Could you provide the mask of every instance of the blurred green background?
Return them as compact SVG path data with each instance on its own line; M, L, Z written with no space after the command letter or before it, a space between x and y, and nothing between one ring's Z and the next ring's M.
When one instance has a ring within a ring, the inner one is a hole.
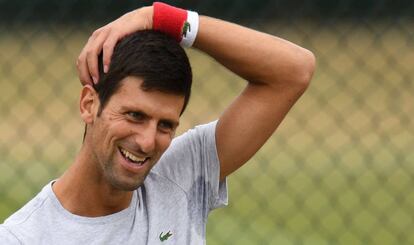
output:
M414 193L411 189L414 185L414 87L413 83L414 71L414 5L409 1L223 1L168 1L168 3L196 10L201 13L229 20L285 38L313 51L317 58L317 70L309 88L270 140L248 164L229 178L230 205L211 214L207 230L209 244L414 244ZM149 5L153 1L38 1L21 0L12 2L0 0L0 222L28 201L50 180L58 177L70 164L81 144L83 125L78 114L78 99L81 86L77 79L74 62L92 31L126 12L144 5ZM183 116L179 132L218 117L220 113L241 90L246 83L218 65L214 60L195 50L188 50L194 71L194 88L189 107Z

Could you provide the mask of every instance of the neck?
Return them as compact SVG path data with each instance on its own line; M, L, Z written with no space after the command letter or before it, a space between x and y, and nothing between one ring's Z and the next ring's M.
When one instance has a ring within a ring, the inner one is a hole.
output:
M122 210L128 207L131 201L133 192L125 191L115 189L105 178L96 158L89 153L92 152L88 150L84 144L74 162L68 170L53 184L52 188L58 199L64 208L70 212L77 215L89 217L96 217L108 215Z

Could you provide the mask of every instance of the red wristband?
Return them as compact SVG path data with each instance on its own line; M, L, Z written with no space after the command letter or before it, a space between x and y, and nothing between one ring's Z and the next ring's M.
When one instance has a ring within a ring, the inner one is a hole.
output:
M181 42L182 39L183 27L187 19L187 11L183 9L178 8L159 2L153 2L153 29L158 30L167 34L174 38L177 42Z

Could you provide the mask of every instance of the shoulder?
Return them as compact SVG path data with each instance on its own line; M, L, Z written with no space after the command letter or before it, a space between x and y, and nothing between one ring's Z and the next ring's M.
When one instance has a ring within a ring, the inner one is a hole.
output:
M4 224L0 225L2 231L0 231L1 239L7 234L15 236L14 238L20 237L20 234L25 234L32 231L36 228L40 228L43 226L42 222L45 218L47 212L44 211L45 207L49 198L48 191L49 186L48 185L43 188L41 192L39 193L31 200L21 208L5 220Z
M21 243L18 239L8 228L3 225L0 225L0 243L3 244L7 244L12 245L17 244L21 244Z
M32 215L34 215L37 211L43 207L48 198L47 191L47 187L49 186L45 186L38 194L21 208L10 216L10 217L5 220L4 224L7 225L19 225L25 222L30 219Z
M203 200L202 203L211 203L215 202L219 187L220 164L217 152L215 135L217 120L206 124L197 126L174 139L170 147L163 155L152 171L152 176L160 179L164 179L163 183L170 183L170 187L175 186L184 192L189 200ZM161 181L157 181L156 183L161 183Z
M185 176L189 177L188 174L193 170L200 170L198 166L207 159L211 157L215 159L217 155L215 139L215 130L217 121L214 121L207 124L199 125L187 131L174 139L168 149L164 153L157 164L154 167L152 172L164 177L171 181L175 182Z
M174 138L170 146L166 151L161 158L159 162L159 166L163 166L163 162L170 162L171 159L180 160L190 159L195 157L199 157L205 149L216 148L215 139L215 132L217 121L214 121L206 124L199 125L187 131L181 135Z
M190 129L181 135L174 139L174 141L181 141L187 139L187 140L191 139L202 140L206 138L210 138L214 139L215 137L215 133L217 122L217 120L204 124L198 125L191 129Z

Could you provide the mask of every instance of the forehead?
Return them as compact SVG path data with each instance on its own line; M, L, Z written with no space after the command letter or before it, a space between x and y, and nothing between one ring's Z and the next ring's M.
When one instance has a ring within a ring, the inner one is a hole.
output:
M111 96L109 103L119 109L139 110L151 114L169 115L171 117L175 117L179 118L182 109L184 105L184 96L172 94L156 90L145 91L141 87L143 81L141 78L133 77L127 77L122 80L121 85L117 92Z

